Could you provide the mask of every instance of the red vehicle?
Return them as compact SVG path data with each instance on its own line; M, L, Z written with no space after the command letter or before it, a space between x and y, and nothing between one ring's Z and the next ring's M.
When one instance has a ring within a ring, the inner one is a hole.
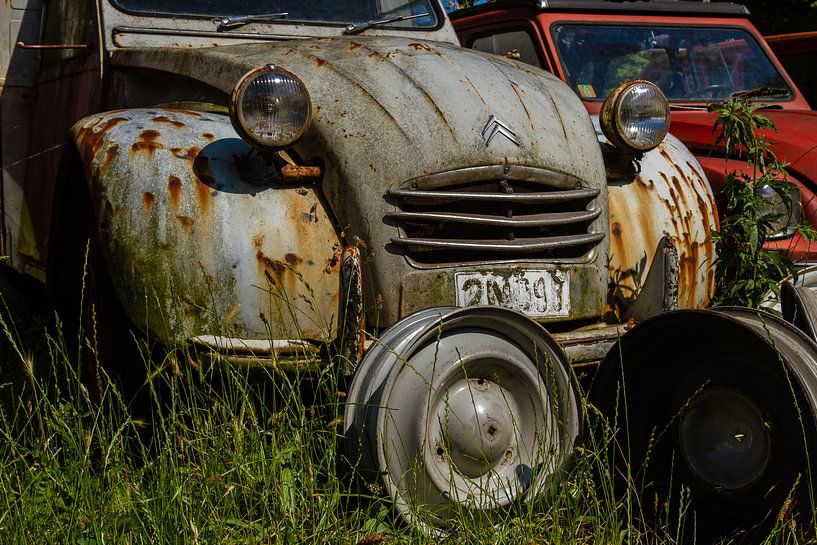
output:
M775 35L765 37L768 44L805 96L812 108L817 107L817 31Z
M672 110L672 133L681 139L697 157L715 191L723 185L726 171L739 170L747 165L738 157L725 157L721 148L715 145L712 129L715 116L706 111L707 104L739 94L768 105L762 112L774 122L778 132L767 135L778 158L790 163L789 178L801 195L791 213L781 215L780 229L769 246L785 251L801 265L817 262L817 246L796 234L794 226L803 220L817 227L817 112L812 111L807 101L749 19L748 9L738 4L683 1L614 2L603 0L499 0L450 14L463 46L516 59L542 68L558 76L574 89L592 114L598 114L604 97L622 82L633 79L647 79L657 84L669 99ZM770 208L776 195L770 191Z

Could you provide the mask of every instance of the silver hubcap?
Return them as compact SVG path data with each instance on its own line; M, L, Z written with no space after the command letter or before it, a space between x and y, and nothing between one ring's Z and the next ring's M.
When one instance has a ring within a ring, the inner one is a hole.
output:
M374 474L379 475L403 516L426 524L443 525L464 508L488 511L522 500L531 501L541 496L572 452L572 445L578 435L578 408L562 352L539 325L514 312L497 308L442 309L410 315L384 334L381 345L369 350L353 382L347 404L345 423L349 439L363 438L356 457Z

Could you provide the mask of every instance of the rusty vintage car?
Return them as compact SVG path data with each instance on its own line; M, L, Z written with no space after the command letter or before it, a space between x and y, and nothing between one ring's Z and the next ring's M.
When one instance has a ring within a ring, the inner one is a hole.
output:
M599 408L612 411L623 368L637 388L631 390L633 446L648 437L660 420L681 411L679 431L656 446L663 457L679 454L682 481L656 479L657 484L691 483L696 501L733 510L748 493L766 492L757 502L768 509L784 500L804 463L797 445L777 434L799 422L777 398L791 368L799 380L792 391L811 407L815 345L790 324L750 312L690 310L707 306L714 286L710 231L719 225L712 194L700 164L668 130L669 105L656 85L636 80L613 89L599 120L590 117L577 95L556 77L524 63L461 47L438 0L290 1L263 2L124 0L16 0L0 5L13 34L2 62L3 272L16 271L47 284L67 321L83 305L99 326L99 361L121 376L134 372L130 330L156 343L187 345L216 363L264 365L280 369L327 364L352 377L343 424L349 462L387 491L404 517L429 526L446 525L462 510L504 511L519 503L543 501L565 470L581 432L583 410L570 364L604 360L593 392ZM786 366L780 367L775 342L786 338ZM87 247L88 280L80 300ZM730 371L743 362L740 383Z

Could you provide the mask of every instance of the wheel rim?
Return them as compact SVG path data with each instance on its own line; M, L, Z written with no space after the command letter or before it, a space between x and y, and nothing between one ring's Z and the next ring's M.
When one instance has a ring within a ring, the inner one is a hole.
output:
M717 493L731 493L752 485L764 474L771 460L773 445L771 426L759 407L745 394L731 389L714 388L702 393L693 400L681 418L679 429L681 450L686 464L697 479Z
M567 461L579 431L578 406L563 354L540 326L513 311L491 308L438 311L412 323L409 328L397 324L384 337L405 339L399 350L375 352L354 380L368 383L371 394L367 408L376 407L376 420L347 406L347 424L369 417L368 448L374 453L369 459L403 517L426 525L443 526L463 510L490 514L516 502L539 499ZM353 386L349 401L360 406L363 389Z

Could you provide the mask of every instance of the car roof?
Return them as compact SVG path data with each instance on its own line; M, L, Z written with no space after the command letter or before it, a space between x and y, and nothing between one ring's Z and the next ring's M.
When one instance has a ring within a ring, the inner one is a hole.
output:
M634 14L651 14L655 13L709 16L715 15L744 17L750 14L747 7L737 3L681 0L493 0L486 3L454 11L448 15L453 19L499 8L525 7L538 9L544 12L551 11L588 12L612 12Z

